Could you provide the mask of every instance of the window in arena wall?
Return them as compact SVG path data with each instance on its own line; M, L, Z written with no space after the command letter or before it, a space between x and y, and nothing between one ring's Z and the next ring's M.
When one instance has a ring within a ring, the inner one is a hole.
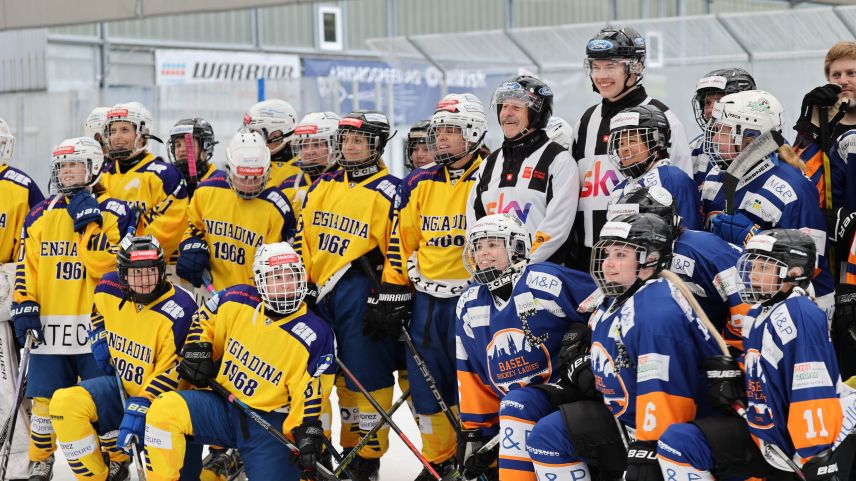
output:
M318 6L318 23L319 47L324 50L343 50L342 33L341 8L333 6Z

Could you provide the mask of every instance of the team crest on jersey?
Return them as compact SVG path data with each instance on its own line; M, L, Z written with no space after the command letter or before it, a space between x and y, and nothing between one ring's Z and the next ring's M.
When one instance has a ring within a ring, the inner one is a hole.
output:
M615 417L621 416L627 409L629 396L626 388L621 377L616 370L615 363L612 357L603 345L595 341L591 348L591 363L597 388L603 395L604 402L611 411Z
M541 343L533 347L527 342L523 331L515 328L511 328L498 331L487 346L486 351L488 362L488 373L491 381L496 388L505 394L513 389L531 384L539 384L550 379L552 368L549 354L545 345Z

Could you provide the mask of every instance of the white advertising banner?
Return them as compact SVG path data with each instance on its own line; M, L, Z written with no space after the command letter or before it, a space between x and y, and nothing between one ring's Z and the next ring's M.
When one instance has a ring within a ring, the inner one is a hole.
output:
M262 78L269 80L279 80L301 77L300 57L295 55L226 51L190 50L157 49L155 53L156 71L156 84L161 85L173 85L191 83L251 80Z

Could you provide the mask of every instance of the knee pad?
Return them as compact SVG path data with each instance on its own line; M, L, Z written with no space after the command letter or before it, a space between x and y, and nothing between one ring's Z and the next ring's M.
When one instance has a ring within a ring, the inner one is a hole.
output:
M427 460L432 463L438 464L452 458L454 456L457 446L457 441L456 432L450 423L446 415L441 412L433 414L419 416L419 424L422 441L422 451ZM457 410L453 407L451 408L453 415L457 416Z
M597 466L605 479L613 479L614 472L622 473L626 468L627 451L616 423L616 419L605 405L598 401L579 401L560 406L568 437L572 443L575 454L589 465Z
M148 481L178 480L184 462L186 443L185 436L193 435L192 422L189 409L184 399L177 392L167 392L155 399L150 408L146 417L145 442L148 464Z
M380 422L383 418L375 409L366 397L358 392L357 405L358 413L357 417L360 436L367 434L377 422ZM380 428L364 448L360 451L359 455L366 459L376 459L381 457L388 449L388 443L389 425L385 424L382 428ZM388 410L391 406L392 402L393 388L389 387L369 392L382 408Z
M50 409L51 419L60 447L72 470L79 479L103 479L107 477L108 468L104 461L99 440L92 423L97 421L96 405L90 393L80 386L74 386L69 388L60 389L55 392L50 403Z
M41 397L33 398L30 432L30 437L29 456L31 461L43 461L50 457L56 449L55 443L56 437L50 418L50 399Z

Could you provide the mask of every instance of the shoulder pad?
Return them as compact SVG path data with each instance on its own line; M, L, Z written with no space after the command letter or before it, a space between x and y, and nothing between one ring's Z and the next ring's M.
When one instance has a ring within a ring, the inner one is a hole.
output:
M104 293L123 299L125 286L119 279L117 271L113 271L103 275L95 289L95 294Z
M26 188L30 188L34 183L34 181L27 174L20 170L10 166L7 166L6 170L3 173L1 178Z
M274 205L284 218L289 215L293 215L293 208L285 195L277 188L271 187L262 192L258 197Z
M366 189L370 189L382 194L390 203L392 203L396 193L400 180L392 175L387 175L373 181L366 185Z
M245 305L255 309L262 301L261 297L256 288L250 285L240 284L228 288L220 293L218 306L223 306L229 302L233 302Z

